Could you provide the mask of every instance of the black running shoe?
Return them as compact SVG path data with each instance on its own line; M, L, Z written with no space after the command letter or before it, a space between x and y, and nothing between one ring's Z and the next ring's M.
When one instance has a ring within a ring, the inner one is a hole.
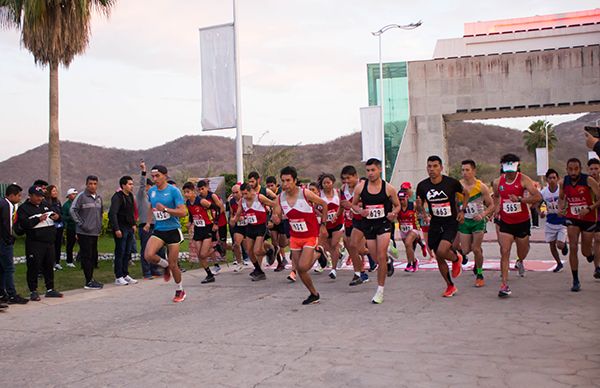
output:
M259 273L256 274L256 275L252 277L252 281L255 281L266 280L266 274L263 272Z
M206 278L202 280L201 283L202 284L212 283L215 282L215 278L214 275L209 275L205 277Z
M565 244L561 251L562 255L564 256L568 255L568 246L565 242Z
M589 255L591 256L587 256L587 260L590 264L591 263L593 262L595 258L594 255Z
M24 298L17 294L14 296L9 298L7 302L9 305L14 304L26 304L30 301L29 300Z
M45 293L45 297L48 298L62 298L63 296L63 294L55 290L49 290Z
M251 277L253 277L257 275L257 272L255 268L249 275Z
M363 281L361 277L355 274L353 277L353 278L349 284L349 286L354 286L358 285L363 284Z
M302 303L302 305L306 305L315 304L319 303L320 299L320 294L314 295L311 293Z
M554 269L553 270L554 273L557 273L562 271L563 269L563 265L562 263L558 263Z
M327 260L323 247L319 246L315 249L319 254L318 262L321 267L323 269L327 267Z
M466 265L468 262L468 258L466 254L463 254L462 265Z
M2 294L2 296L0 296L0 303L6 303L8 302L10 298L8 294Z
M275 253L273 249L274 248L269 248L266 253L267 258L267 262L270 267L275 261Z
M39 295L36 291L32 291L30 295L30 300L33 301L40 301L41 299Z
M596 267L595 271L593 276L594 276L595 279L600 279L600 267Z
M390 277L394 274L394 270L395 271L393 258L389 257L388 256L387 269L387 276Z
M282 261L281 263L279 263L277 267L274 270L274 272L280 272L284 270L285 270L285 265Z
M103 284L98 282L94 280L93 280L89 282L84 286L85 289L94 290L99 290L103 288Z
M581 289L580 282L576 281L578 282L573 282L571 289L572 292L579 292Z

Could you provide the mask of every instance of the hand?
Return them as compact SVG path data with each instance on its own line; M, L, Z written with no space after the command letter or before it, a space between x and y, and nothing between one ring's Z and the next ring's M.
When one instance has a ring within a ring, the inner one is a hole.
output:
M350 210L351 208L351 202L350 202L347 200L342 200L340 203L341 206L346 210Z
M115 231L115 237L119 239L121 239L123 237L123 233L119 230Z
M267 224L267 228L269 229L273 229L274 225L274 221L273 223L272 218Z
M510 201L513 202L520 202L519 198L515 195L514 194L510 194L509 197Z
M48 214L42 214L40 217L40 222L46 221L47 217L48 219Z
M149 232L150 228L150 223L149 225L148 223L144 225L143 229L146 233Z
M50 217L53 221L57 221L59 219L59 215L55 213L51 213Z
M591 209L588 207L583 208L580 212L580 218L588 214L589 212L590 214Z
M139 163L141 164L139 165L142 172L146 172L146 165L144 161L143 160Z
M166 208L163 204L159 203L156 206L156 210L159 211L164 212Z
M463 223L464 221L464 212L460 211L459 211L457 215L457 220L459 223Z
M481 221L483 219L483 215L479 214L478 214L474 216L473 219L475 221ZM464 219L464 216L463 217Z
M360 215L363 217L368 217L369 213L369 210L367 209L363 209L360 211Z
M320 237L324 239L328 238L328 232L326 227L323 223L320 227Z
M393 222L394 221L397 219L397 215L393 212L391 212L387 214L387 216L388 220Z

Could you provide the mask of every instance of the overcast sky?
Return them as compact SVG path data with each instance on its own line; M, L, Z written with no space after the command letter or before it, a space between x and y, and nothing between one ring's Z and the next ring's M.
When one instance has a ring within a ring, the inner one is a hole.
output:
M369 33L388 23L404 24L423 19L423 26L413 31L390 30L383 38L383 61L431 59L436 39L463 36L463 22L528 16L598 8L598 1L503 0L500 6L490 8L490 2L472 1L325 0L238 0L242 93L244 132L254 136L255 142L263 133L262 144L304 144L325 141L360 130L359 107L367 105L366 63L378 62L377 40ZM140 149L158 145L185 135L200 134L200 61L198 28L232 21L231 4L225 0L122 0L117 2L110 18L94 17L91 42L85 54L76 58L68 69L60 70L60 127L61 139L119 148ZM20 46L19 33L0 29L0 122L3 138L0 156L2 160L47 142L48 124L48 69L35 66L31 54ZM526 126L532 119L503 122L515 126ZM233 129L208 134L234 136ZM554 124L572 117L548 117Z

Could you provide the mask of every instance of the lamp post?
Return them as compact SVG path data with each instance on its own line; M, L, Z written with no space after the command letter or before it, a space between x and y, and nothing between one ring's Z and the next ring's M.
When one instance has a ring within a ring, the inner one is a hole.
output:
M384 96L383 87L383 74L382 51L382 36L387 30L398 28L396 29L411 30L417 28L422 24L422 20L418 22L406 25L390 24L383 27L379 30L371 33L372 35L378 37L379 49L379 77L380 81L379 100L381 127L381 137L382 141L381 150L382 175L382 179L386 179L385 143L384 120L384 109L383 100Z

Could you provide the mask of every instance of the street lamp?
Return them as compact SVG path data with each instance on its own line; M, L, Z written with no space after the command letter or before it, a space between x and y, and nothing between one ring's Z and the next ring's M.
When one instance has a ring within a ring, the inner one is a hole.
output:
M383 75L382 52L382 41L381 36L387 31L391 29L396 29L411 30L418 27L422 24L422 20L417 22L406 25L390 24L383 27L379 30L371 33L373 36L377 36L379 41L379 72L380 84L379 99L381 126L381 136L382 142L381 155L382 171L382 179L386 179L385 145L384 118L384 112L383 99L384 95L383 90Z

